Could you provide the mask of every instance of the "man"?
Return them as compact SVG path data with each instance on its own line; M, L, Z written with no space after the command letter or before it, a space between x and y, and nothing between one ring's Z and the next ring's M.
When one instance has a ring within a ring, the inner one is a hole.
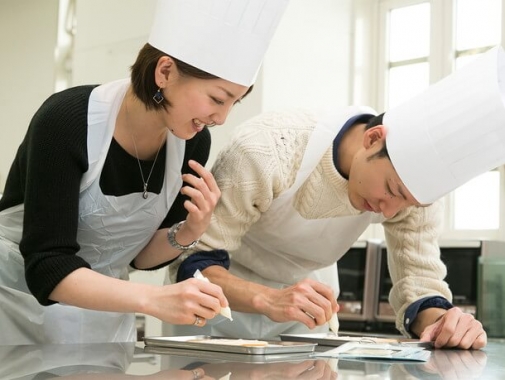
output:
M383 223L388 249L388 263L393 285L389 300L396 314L396 326L402 334L432 341L436 347L483 348L488 341L480 321L450 304L452 295L444 278L446 274L437 243L440 233L442 210L441 197L473 177L505 161L499 146L469 155L466 139L449 140L450 154L438 151L441 141L452 135L484 133L475 128L475 121L500 128L505 120L505 114L496 85L496 75L484 78L473 75L482 72L496 72L497 61L503 58L503 51L493 50L462 73L449 77L409 103L378 116L368 107L350 107L323 115L304 110L265 113L243 124L229 143L220 153L212 170L222 194L209 229L199 243L197 251L182 255L178 263L170 268L172 282L191 277L197 268L212 282L221 285L233 311L233 322L209 321L209 334L249 338L276 338L281 333L307 332L317 326L319 331L327 330L326 324L337 310L338 281L335 263L371 223ZM446 98L448 88L458 91L462 100L449 103L442 112L438 109L440 93ZM478 82L483 91L461 91L461 81L473 89ZM192 330L182 325L178 333L202 333L202 329ZM424 156L434 149L444 160ZM470 161L474 164L462 172L459 163ZM459 109L465 103L472 105L473 110ZM473 144L479 146L478 136L472 136ZM466 112L478 113L475 118L468 118ZM498 141L505 142L503 132Z

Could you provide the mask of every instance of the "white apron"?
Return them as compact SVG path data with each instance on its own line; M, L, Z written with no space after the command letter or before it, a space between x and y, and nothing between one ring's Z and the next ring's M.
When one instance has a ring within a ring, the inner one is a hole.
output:
M243 238L241 246L237 251L231 252L232 260L230 272L238 277L274 288L285 288L305 278L311 278L332 287L336 297L340 294L336 261L345 254L370 223L381 221L373 213L364 213L354 216L308 220L303 218L293 206L295 194L313 171L334 140L337 134L347 120L356 115L367 113L375 114L375 111L367 107L349 107L337 113L326 113L319 116L318 123L310 138L299 170L293 185L272 202L271 206L251 228ZM166 330L176 335L199 334L256 339L277 339L280 333L310 333L328 331L328 326L321 326L311 330L301 323L295 322L280 323L274 322L264 315L238 312L232 311L233 322L219 316L207 322L207 326L200 328L189 326L168 326Z
M99 184L100 176L114 131L117 114L129 84L129 80L122 80L95 88L90 96L88 116L88 145L89 169L82 179L80 192L77 240L81 248L78 254L90 264L93 270L108 276L128 280L128 265L149 241L165 217L180 189L182 182L180 171L184 155L185 142L168 133L167 137L165 181L160 195L150 193L146 200L138 193L119 197L107 196L102 193ZM0 340L1 344L76 343L113 342L136 341L135 314L93 311L61 304L42 307L29 292L25 281L23 260L18 246L21 239L24 210L22 204L0 212Z

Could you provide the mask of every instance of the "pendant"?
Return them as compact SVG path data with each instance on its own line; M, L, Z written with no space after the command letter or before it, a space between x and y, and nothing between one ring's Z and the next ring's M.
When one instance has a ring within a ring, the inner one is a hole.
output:
M144 191L142 195L143 198L146 199L148 198L147 184L144 184Z

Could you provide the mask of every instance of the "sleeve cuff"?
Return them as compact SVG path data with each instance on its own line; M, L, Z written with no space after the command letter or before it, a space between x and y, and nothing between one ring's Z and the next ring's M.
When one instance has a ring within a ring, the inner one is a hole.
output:
M230 265L230 261L228 252L224 250L215 250L211 251L201 251L193 254L188 257L181 263L177 272L176 282L180 282L192 277L197 269L201 271L210 266L216 265L224 267L228 270Z
M414 336L416 335L410 329L411 324L413 323L419 313L424 310L430 308L439 308L447 310L454 307L448 300L442 297L438 296L432 297L426 297L419 300L411 304L406 310L404 318L404 324L405 330Z
M134 262L136 260L132 260L129 265L132 269L136 270L149 271L153 271L167 266L174 262L174 261L178 259L176 258L170 260L158 265L154 267L148 268L143 268L141 269L137 268Z

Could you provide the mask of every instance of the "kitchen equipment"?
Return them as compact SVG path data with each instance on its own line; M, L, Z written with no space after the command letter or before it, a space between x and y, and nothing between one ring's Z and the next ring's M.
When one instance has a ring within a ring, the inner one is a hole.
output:
M377 268L381 246L381 240L369 240L355 242L348 251L337 263L339 277L340 291L338 302L340 309L338 313L341 331L367 331L374 318L374 299L376 293L374 289L376 284Z
M477 292L478 308L478 318L483 325L489 337L498 338L505 338L505 242L491 242L488 249L484 250L479 258L478 271L478 288Z
M207 351L257 355L277 354L298 353L306 353L315 351L316 343L308 343L281 341L256 341L258 346L252 340L233 339L203 335L196 335L192 336L173 336L145 337L144 342L146 346L150 346L174 348L196 350Z

